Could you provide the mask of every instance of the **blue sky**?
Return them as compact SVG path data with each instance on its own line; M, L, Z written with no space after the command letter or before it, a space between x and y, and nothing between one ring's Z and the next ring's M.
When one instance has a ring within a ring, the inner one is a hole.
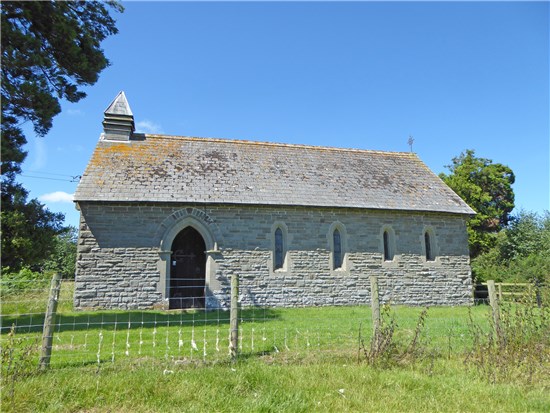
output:
M20 182L52 210L66 213L66 224L77 225L79 216L70 199L77 186L71 177L82 174L102 131L103 112L120 90L125 90L139 131L190 136L241 139L407 152L409 134L415 138L413 149L435 173L443 172L452 159L466 149L474 149L476 154L510 166L516 174L516 207L541 213L549 208L550 149L549 64L549 3L545 2L451 2L243 2L123 2L126 12L116 15L119 34L104 41L103 48L112 65L102 73L96 85L85 89L89 96L77 104L63 103L63 112L54 119L54 126L46 138L35 138L29 130L28 156Z

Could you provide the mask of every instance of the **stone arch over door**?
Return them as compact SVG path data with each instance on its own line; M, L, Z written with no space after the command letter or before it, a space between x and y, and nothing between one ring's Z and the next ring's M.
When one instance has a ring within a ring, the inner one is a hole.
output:
M214 276L216 268L215 256L218 251L219 230L213 220L204 212L195 208L184 208L173 213L162 222L157 232L156 237L159 247L159 258L158 267L160 274L160 278L158 286L158 290L161 294L164 301L164 306L168 309L170 302L170 285L172 269L172 249L174 242L180 233L187 228L191 228L198 233L204 242L206 259L205 272L205 281L206 299L208 302L208 295L210 290L218 288L217 283Z

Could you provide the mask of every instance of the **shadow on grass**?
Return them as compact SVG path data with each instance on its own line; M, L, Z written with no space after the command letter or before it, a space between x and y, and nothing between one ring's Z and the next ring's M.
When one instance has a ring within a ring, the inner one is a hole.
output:
M155 310L105 311L58 313L55 322L55 332L74 331L85 331L91 329L113 330L122 328L131 329L178 326L206 326L229 325L230 317L230 312L226 310L209 310L156 311ZM7 315L0 316L0 334L8 334L13 324L17 333L25 333L42 332L44 320L44 312L39 314ZM246 308L239 311L239 319L248 322L261 323L280 319L281 311L276 309L254 308Z

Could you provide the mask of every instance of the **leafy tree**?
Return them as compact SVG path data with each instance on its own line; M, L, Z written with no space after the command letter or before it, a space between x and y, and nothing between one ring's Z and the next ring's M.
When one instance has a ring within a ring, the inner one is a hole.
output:
M77 228L70 226L55 238L55 245L53 253L44 265L44 270L55 272L61 274L63 278L74 278L75 274L76 264L77 244L78 232Z
M474 150L467 150L458 157L452 159L452 164L447 166L450 172L449 174L441 173L440 178L445 182L475 210L477 214L468 223L470 254L473 258L488 250L495 244L495 235L509 223L510 214L514 207L514 193L512 188L515 178L513 171L507 166L488 159L476 157Z
M478 282L484 282L488 280L493 280L497 282L502 282L508 279L508 267L502 259L501 252L501 247L506 241L506 235L504 230L495 235L493 247L481 254L471 260L472 275L474 280Z
M546 212L543 216L530 212L521 211L518 215L512 218L508 227L497 233L495 245L488 251L480 255L472 260L472 268L475 278L479 281L485 281L491 279L498 281L531 281L538 280L546 283L550 283L550 213Z
M550 215L548 214L542 218L534 212L519 211L521 212L511 220L509 225L506 229L506 238L500 247L500 255L504 260L509 261L521 257L525 257L536 254L539 252L550 248L550 244L548 244L550 233L546 234L550 229Z
M98 80L98 75L109 63L99 45L107 36L117 33L114 21L103 2L91 1L58 1L24 2L6 1L1 3L1 24L2 68L1 72L2 92L2 158L3 168L14 170L24 153L21 147L26 141L17 123L31 121L37 136L45 136L52 126L53 117L61 112L60 99L76 102L86 96L78 87L92 85ZM111 1L106 3L121 12L123 8L117 3Z
M50 212L37 200L27 201L28 192L15 181L26 155L23 147L28 142L20 126L26 122L31 122L37 136L45 136L52 126L53 119L61 110L60 99L76 102L86 96L80 87L92 85L97 81L99 73L109 64L99 44L108 36L117 33L115 22L109 13L109 8L119 11L124 10L117 2L79 1L2 1L1 6L1 49L2 55L1 78L1 118L2 186L1 190L2 212L2 265L8 265L17 272L23 264L33 267L40 264L53 251L56 235L61 234L63 215Z
M2 225L2 265L7 266L16 271L25 266L37 271L44 259L50 255L54 249L55 236L62 231L62 227L64 216L60 213L53 213L46 209L37 200L26 201L26 195L24 190L9 204L3 202L1 215Z

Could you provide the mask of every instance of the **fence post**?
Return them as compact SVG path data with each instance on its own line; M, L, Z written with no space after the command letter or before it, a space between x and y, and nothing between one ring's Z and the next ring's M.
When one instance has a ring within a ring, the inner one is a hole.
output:
M52 278L50 288L50 293L44 321L42 343L41 350L41 354L39 362L39 366L41 370L45 370L49 367L51 356L56 313L59 297L61 278L60 274L55 273Z
M371 307L372 311L373 333L373 337L377 337L379 332L380 320L380 307L379 303L378 282L378 278L375 276L370 276L371 292Z
M498 340L500 341L502 339L502 335L500 321L499 305L499 301L497 297L497 294L494 280L489 280L487 281L489 300L492 310L493 319Z
M230 316L230 353L232 361L235 361L237 357L238 341L238 337L239 333L238 328L238 306L239 284L239 278L237 274L233 273L231 276L231 293Z

